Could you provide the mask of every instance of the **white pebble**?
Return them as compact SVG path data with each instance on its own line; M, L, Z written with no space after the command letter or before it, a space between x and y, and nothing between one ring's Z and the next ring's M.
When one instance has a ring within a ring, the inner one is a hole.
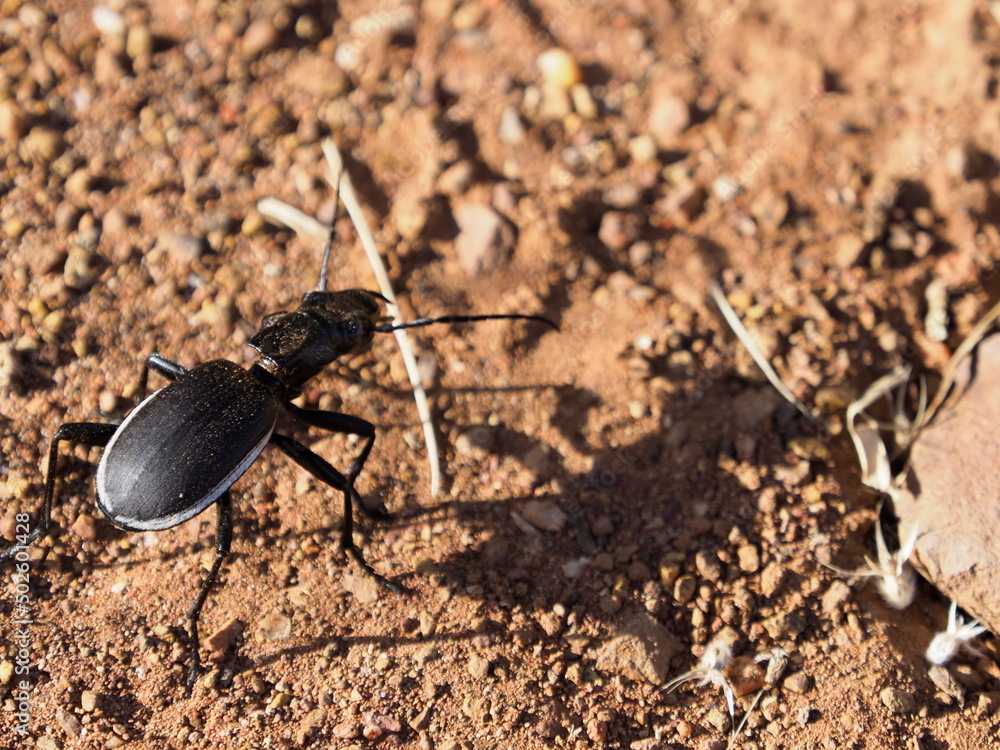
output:
M92 13L92 19L95 26L101 34L108 35L119 35L124 34L126 27L124 17L119 13L105 6L96 6Z
M533 500L527 502L522 509L521 514L525 520L535 527L544 531L557 532L562 530L568 519L568 515L552 502Z
M582 72L579 65L570 53L563 49L557 48L551 48L540 54L537 59L537 66L546 84L554 86L567 91L582 80Z

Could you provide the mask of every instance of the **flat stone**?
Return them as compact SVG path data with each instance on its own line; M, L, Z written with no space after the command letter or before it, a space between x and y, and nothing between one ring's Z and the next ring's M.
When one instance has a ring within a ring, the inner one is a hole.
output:
M906 539L915 525L920 529L911 563L925 578L994 633L1000 633L1000 590L995 586L1000 574L1000 520L996 508L996 489L1000 479L1000 412L1000 336L996 335L981 342L976 353L961 364L953 391L961 395L956 402L941 410L912 446L908 475L895 509L900 521L900 537ZM971 362L975 359L975 378L973 380Z
M225 623L222 627L206 639L204 645L208 651L223 654L228 650L244 630L244 624L239 620L234 618Z
M452 211L460 231L454 242L459 264L471 278L490 272L507 264L513 251L515 239L514 232L510 224L486 204L471 202L457 204Z
M613 638L599 649L596 665L598 670L616 673L638 682L644 680L654 684L663 684L669 672L671 659L684 649L677 639L653 617L645 613L641 613L628 622Z
M291 635L292 623L291 618L278 609L274 609L265 615L258 624L257 635L259 640L275 641L285 639Z
M912 694L896 688L888 687L881 691L880 696L883 703L892 713L899 714L908 714L913 713L916 709L916 700Z
M787 677L782 683L785 689L798 694L805 694L812 688L812 680L806 673L798 672Z

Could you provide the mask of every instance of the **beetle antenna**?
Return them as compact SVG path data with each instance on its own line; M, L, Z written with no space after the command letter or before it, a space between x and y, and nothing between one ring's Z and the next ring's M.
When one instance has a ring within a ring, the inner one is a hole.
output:
M330 232L325 246L318 286L318 291L322 293L326 293L329 261L331 256L337 218L339 210L340 199L339 198L341 177L342 173L338 173L335 188L335 199L334 212L330 227Z
M489 314L485 315L451 315L435 318L424 318L402 324L381 324L372 329L377 332L389 332L401 329L421 327L437 323L457 323L474 322L490 320L530 320L544 323L558 331L558 326L550 320L541 316L514 314Z

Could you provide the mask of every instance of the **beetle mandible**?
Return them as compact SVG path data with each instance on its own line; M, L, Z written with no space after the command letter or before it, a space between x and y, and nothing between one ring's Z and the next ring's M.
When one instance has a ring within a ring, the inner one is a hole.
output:
M452 315L392 324L380 310L386 299L379 293L358 289L327 292L326 279L333 233L325 248L318 288L305 294L297 311L269 313L249 343L259 354L247 369L226 360L212 360L190 369L154 353L145 360L138 386L138 404L119 425L87 422L61 424L51 441L41 517L26 539L0 553L1 561L48 533L55 492L59 446L64 442L104 448L96 473L97 505L114 526L131 531L160 531L180 524L215 504L218 512L214 561L188 614L190 663L184 693L190 697L200 669L198 624L203 606L231 546L233 526L230 487L249 469L269 443L274 445L316 478L344 494L340 538L343 551L384 587L397 592L403 588L375 572L353 541L353 504L365 509L353 486L375 442L375 424L348 414L299 407L292 403L308 380L342 356L366 350L374 334L438 323L458 323L500 319L537 321L558 328L545 317L518 314ZM282 409L313 428L360 437L364 445L345 474L291 436L275 432L276 419ZM171 382L145 398L150 369Z

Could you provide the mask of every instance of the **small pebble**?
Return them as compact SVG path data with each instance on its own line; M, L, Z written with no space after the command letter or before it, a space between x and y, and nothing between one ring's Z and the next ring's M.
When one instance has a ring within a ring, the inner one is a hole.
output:
M724 571L723 565L715 552L704 550L700 550L696 553L695 560L695 564L698 571L701 576L708 581L716 582L722 579Z
M521 510L522 517L532 525L541 530L552 532L560 532L564 527L568 518L567 514L554 503L546 500L531 500L524 504Z
M770 231L774 231L784 222L789 210L788 201L784 193L768 188L761 192L752 202L750 208L751 214L762 227Z
M512 145L520 143L525 139L526 132L519 113L516 107L509 105L502 112L498 128L498 137L502 143Z
M662 87L656 87L648 118L648 127L657 144L662 148L667 149L677 147L679 135L690 125L690 110L687 102L682 98L664 91Z
M320 41L323 36L323 30L321 24L314 16L308 15L302 15L297 18L295 25L295 33L298 38L314 43Z
M263 640L274 641L285 639L290 637L292 628L292 619L278 609L274 609L264 616L258 624L257 631L258 638Z
M56 708L55 715L56 721L69 737L75 739L80 737L82 730L82 725L79 719L72 713L61 708Z
M80 701L81 709L86 713L91 713L95 711L100 701L100 696L95 692L91 690L85 690L81 692Z
M594 536L603 537L611 535L614 530L614 521L608 516L603 514L596 517L591 523L591 531Z
M947 667L934 665L928 669L928 674L935 686L944 693L956 699L959 705L963 706L965 702L965 691L963 687L957 683Z
M430 723L430 719L433 706L429 705L421 710L416 716L409 720L408 725L415 731L421 731L427 729Z
M608 211L603 215L598 233L599 239L610 249L615 251L623 250L638 239L640 228L638 217L633 214L620 211Z
M449 196L461 195L467 191L473 175L473 164L467 160L460 160L443 171L438 179L436 188L439 193Z
M186 265L201 257L206 248L204 240L200 237L185 233L168 233L157 238L156 247L165 251L167 255L173 262Z
M459 264L469 277L475 277L495 270L507 264L514 247L514 232L507 222L488 205L482 203L466 202L453 207L453 214L460 231L454 245Z
M697 580L692 576L686 575L677 579L675 584L673 593L675 601L680 604L685 604L691 600L697 588Z
M777 562L771 562L764 570L761 576L761 590L765 597L773 597L781 588L785 578L785 570L782 564Z
M276 47L279 39L279 35L272 22L266 19L262 19L253 22L248 26L242 36L242 45L241 49L243 56L246 60L253 60L263 53Z
M279 692L274 695L268 703L266 707L266 711L273 712L289 705L292 701L292 697L289 693Z
M92 20L99 33L103 35L123 35L126 30L126 25L125 20L121 13L103 5L96 6L92 13Z
M243 622L234 618L228 621L214 633L205 640L204 644L208 651L220 654L225 654L242 633L245 627Z
M20 142L20 149L23 156L28 160L38 160L45 163L53 162L65 149L65 143L62 133L57 130L43 126L39 126L32 129Z
M707 721L717 730L721 732L727 730L730 724L731 718L727 711L715 704L709 711L707 715Z
M72 525L71 529L76 536L84 541L92 541L96 539L96 534L95 521L93 517L86 513L80 513Z
M492 453L496 446L496 438L495 431L487 427L477 426L463 431L455 440L455 450L459 455L468 456L478 461L483 461Z
M795 638L805 629L805 623L801 616L793 612L782 612L774 616L763 621L762 625L772 639L778 641L787 638Z
M126 39L126 53L130 59L134 61L151 55L154 48L154 38L149 25L141 24L129 28Z
M489 659L478 654L472 654L469 659L468 666L468 670L473 679L482 680L486 679L489 675L491 664Z
M8 99L0 102L0 142L6 142L14 145L24 135L27 123L27 115L23 108L13 99Z
M725 674L737 696L743 696L761 689L765 680L765 670L751 657L743 656L735 659L725 670Z
M646 134L642 134L631 138L628 145L630 157L635 162L641 164L652 162L656 159L658 152L656 140L652 135Z
M597 106L592 96L588 87L582 83L575 83L569 90L570 96L574 109L579 116L586 120L593 120L597 118L598 114Z
M588 739L597 744L603 744L607 741L608 727L608 723L594 717L589 719L586 724L586 731Z
M272 103L263 107L253 118L250 125L250 133L254 138L261 139L275 138L289 132L292 128L292 121L278 104Z
M737 553L738 564L741 571L751 574L758 572L760 565L760 554L756 545L746 544L748 545L742 545L738 548Z
M94 253L81 247L75 247L70 250L63 268L63 282L72 289L86 289L94 282L94 272L91 266L94 259Z
M797 672L785 678L782 684L785 689L798 694L806 694L812 687L812 681L808 674L801 672Z
M844 605L850 599L851 590L847 583L840 580L835 580L830 586L821 598L821 604L823 611L829 614L842 610Z
M345 590L351 593L360 604L372 604L380 598L380 589L378 584L371 576L365 575L344 574L342 584Z
M724 175L714 179L711 185L712 191L716 198L723 203L727 203L735 199L741 190L741 186L734 178Z
M639 204L641 197L639 189L633 184L629 182L623 182L614 185L606 189L603 194L602 199L605 204L613 208L623 210L634 208Z
M911 693L892 687L887 687L881 691L880 698L885 706L893 713L898 714L911 714L915 712L917 706L915 698Z
M636 681L646 680L658 686L664 682L669 672L671 659L683 650L674 635L650 615L643 613L633 618L608 642L598 650L596 666L599 670L618 674Z
M2 235L15 240L20 238L26 230L27 226L24 221L17 217L13 217L6 220L2 225Z
M536 63L545 84L554 86L567 91L582 81L582 71L575 59L568 51L560 48L551 48L541 53L538 57Z

